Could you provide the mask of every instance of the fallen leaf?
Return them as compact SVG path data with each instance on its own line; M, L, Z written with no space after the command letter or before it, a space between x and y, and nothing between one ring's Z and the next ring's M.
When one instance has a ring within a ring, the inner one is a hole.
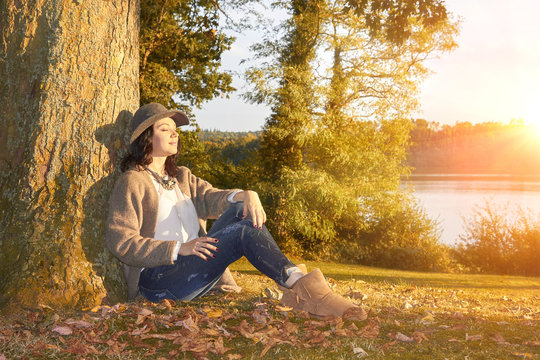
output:
M77 341L64 350L66 352L73 354L81 355L94 354L100 354L100 353L95 347L91 345L85 344L79 341Z
M38 304L38 307L45 310L49 310L53 311L55 310L51 307L47 305L43 304ZM1 360L1 357L0 359Z
M222 317L223 313L221 309L212 309L208 307L204 307L203 310L207 315L210 318L218 318Z
M152 312L154 311L145 308L141 308L138 312L137 314L141 316L149 316L154 313Z
M273 288L273 289L266 287L263 291L263 295L268 298L272 300L276 300L277 301L281 300L282 296L282 295L277 289Z
M257 310L255 310L254 312L253 310L252 316L256 323L257 323L261 325L266 325L267 323L267 317Z
M32 350L34 351L47 350L59 350L58 346L46 343L43 341L39 341L32 346ZM0 360L2 360L1 353L0 355Z
M398 341L396 340L392 340L394 341L391 341L387 343L382 345L381 348L384 351L388 350L390 347L398 343Z
M481 334L475 335L473 335L469 336L466 332L465 341L477 341L482 340L483 336Z
M240 354L227 354L227 359L230 360L238 360L243 358L244 357Z
M149 329L147 329L147 325L145 325L141 328L138 328L134 329L131 333L132 336L138 336L144 333L149 331Z
M204 329L203 331L205 335L212 336L210 337L215 337L220 336L220 332L218 330L214 329Z
M455 331L453 330L466 330L467 328L468 327L464 324L457 324L447 330Z
M0 354L0 360L7 360L5 356L6 355Z
M167 309L171 310L175 304L175 302L173 300L169 299L162 299L161 302L162 305Z
M395 335L395 339L404 342L414 342L414 339L403 334L399 332Z
M453 318L462 320L466 318L467 317L463 314L459 312L455 312L450 316Z
M82 320L77 320L69 319L65 321L67 323L65 324L71 325L79 329L84 328L89 328L93 326L92 324L86 321Z
M96 306L90 309L86 308L82 310L84 311L89 311L95 313L100 310L101 306L99 305Z
M305 336L307 338L307 342L310 344L317 344L321 343L325 340L327 336L327 332L325 332L317 330L311 330L313 331L308 331Z
M292 307L277 305L276 304L275 309L276 311L283 312L288 312L293 310L293 308Z
M500 333L491 333L490 335L490 339L491 339L499 344L499 345L508 344L504 338Z
M427 312L424 316L417 320L417 323L420 324L430 324L434 322L435 320L433 314L429 312Z
M328 324L328 322L327 321L309 320L304 322L304 327L311 328L315 327L315 328L327 326Z
M374 319L370 319L368 324L362 328L357 332L357 336L365 338L371 338L373 339L378 337L379 333L379 327L378 320Z
M414 306L409 303L410 302L405 302L403 306L403 308L407 310L408 309L410 309Z
M123 344L118 342L113 342L113 343L109 345L109 348L106 353L107 356L121 355L123 350L128 344L124 343Z
M217 329L218 329L222 332L224 336L229 337L233 336L224 328L224 327L220 325L216 325Z
M193 320L191 316L188 317L188 318L182 321L181 320L181 325L191 332L194 332L198 331L198 327L197 326Z
M274 339L270 339L263 350L260 355L261 358L264 357L264 356L273 346L277 344L277 341Z
M51 330L63 336L71 335L73 332L73 331L70 327L66 326L57 326Z
M360 347L356 347L354 348L353 349L353 354L357 355L357 357L361 358L367 356L368 356L368 354L365 350Z
M513 355L524 358L533 358L534 355L530 353L523 353L516 352L512 353Z
M429 339L428 335L423 332L419 331L414 331L411 335L411 336L417 343L421 343L423 341L429 341Z
M369 297L365 294L361 293L362 292L355 290L351 290L347 295L353 299L355 299L362 300L362 301L367 299Z
M351 307L344 312L342 316L343 319L350 320L362 321L366 319L367 317L367 313L360 307Z
M139 325L143 323L148 317L147 316L139 315L138 315L136 320L135 325Z
M166 340L173 341L177 339L179 337L183 337L181 336L185 335L180 332L173 332L171 333L162 334L158 333L145 334L141 335L141 339L150 339L150 338Z

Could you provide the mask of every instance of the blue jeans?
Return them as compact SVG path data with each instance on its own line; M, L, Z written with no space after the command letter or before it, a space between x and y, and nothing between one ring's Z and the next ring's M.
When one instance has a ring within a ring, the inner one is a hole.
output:
M254 227L251 218L242 219L243 202L232 204L215 222L207 235L220 240L217 244L219 251L214 253L215 258L209 257L207 261L195 255L185 256L179 255L174 264L145 269L141 272L139 284L139 291L147 300L158 301L165 298L177 300L191 300L205 294L218 282L226 268L232 263L244 256L249 260L251 264L264 274L284 287L288 276L286 270L295 266L281 251L265 226L260 230Z

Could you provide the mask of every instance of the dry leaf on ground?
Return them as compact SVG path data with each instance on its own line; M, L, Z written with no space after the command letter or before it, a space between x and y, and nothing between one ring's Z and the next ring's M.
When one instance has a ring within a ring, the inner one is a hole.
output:
M373 339L378 337L379 335L379 322L377 318L373 318L375 319L370 319L368 324L357 332L357 335L360 337Z
M57 333L60 335L65 336L70 335L74 332L73 331L70 327L66 326L56 326L56 327L52 329L52 331Z
M393 337L397 340L404 342L414 342L414 339L403 334L399 332Z
M465 340L468 341L477 341L482 340L483 336L481 334L473 335L469 336L466 332Z
M507 344L509 344L500 333L491 333L489 338L496 342L500 345Z
M92 324L88 322L83 320L79 320L67 319L65 322L66 324L71 325L79 329L83 329L92 327L93 326Z
M417 343L421 343L423 341L429 341L429 338L427 334L423 332L419 331L414 331L411 336Z
M368 356L368 354L365 350L360 347L355 347L354 349L353 347L353 352L356 356L360 358Z

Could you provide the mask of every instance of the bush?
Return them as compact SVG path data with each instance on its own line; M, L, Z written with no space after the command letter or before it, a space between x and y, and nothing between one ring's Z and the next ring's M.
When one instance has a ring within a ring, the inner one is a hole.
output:
M487 203L482 206L477 206L472 218L465 222L465 234L459 236L463 243L458 246L455 251L456 258L471 271L498 274L507 274L531 276L540 276L540 214L534 214L529 210L524 210L519 207L515 210L511 211L508 206L497 207Z
M396 192L383 194L374 199L364 201L364 213L358 220L356 240L347 242L340 249L341 258L353 262L380 267L424 271L454 271L457 267L451 259L450 248L438 242L440 235L437 222L427 217L425 211L419 207L411 195L403 192Z

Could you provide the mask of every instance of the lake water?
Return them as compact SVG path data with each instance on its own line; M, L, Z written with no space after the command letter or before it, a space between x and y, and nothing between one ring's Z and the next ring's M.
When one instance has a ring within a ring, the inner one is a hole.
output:
M412 184L415 195L430 217L438 219L442 229L441 242L452 245L458 241L459 234L464 234L464 219L470 218L476 205L484 205L487 201L496 206L510 205L510 209L516 209L518 205L523 209L530 209L535 213L540 213L540 176L478 175L429 174L431 175L413 175L402 185Z

